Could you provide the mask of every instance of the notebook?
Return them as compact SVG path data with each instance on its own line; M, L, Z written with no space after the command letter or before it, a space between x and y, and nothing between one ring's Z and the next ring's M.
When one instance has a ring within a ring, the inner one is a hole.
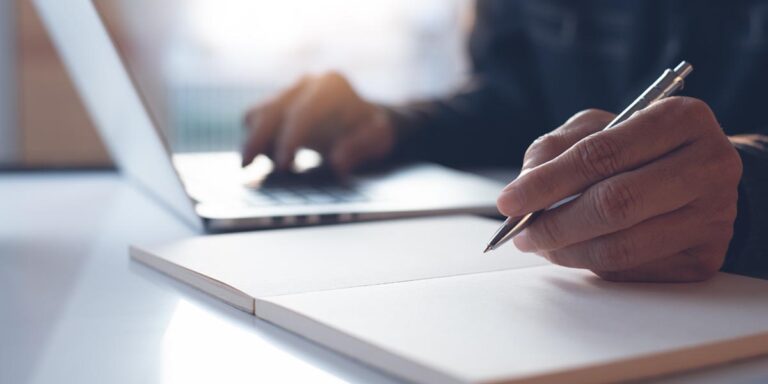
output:
M604 382L645 378L768 353L768 281L720 273L708 282L689 284L624 284L604 282L588 272L552 266L537 256L519 252L511 245L487 254L481 254L486 238L498 227L498 221L466 216L459 216L195 237L164 245L131 247L131 257L257 316L350 357L404 379L420 383L517 383Z

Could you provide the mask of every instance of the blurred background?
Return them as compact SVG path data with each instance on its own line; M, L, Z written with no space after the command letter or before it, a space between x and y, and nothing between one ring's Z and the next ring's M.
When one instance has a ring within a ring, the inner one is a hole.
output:
M93 0L154 117L174 151L183 152L238 149L242 135L242 116L248 106L256 104L297 80L301 74L337 70L347 75L362 94L375 101L391 103L446 93L463 80L466 69L463 52L467 27L471 17L469 0L214 0ZM29 0L0 0L0 165L6 168L95 167L110 166L110 161Z

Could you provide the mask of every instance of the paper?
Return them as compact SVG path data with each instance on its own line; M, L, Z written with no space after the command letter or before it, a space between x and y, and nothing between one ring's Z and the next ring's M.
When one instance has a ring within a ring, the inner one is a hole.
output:
M468 216L452 216L365 223L196 237L161 246L136 248L131 252L134 258L158 268L158 261L164 262L163 271L194 285L190 280L194 275L179 276L186 270L224 284L252 298L258 297L423 279L546 264L546 260L537 256L520 252L511 244L492 253L481 254L489 237L499 225L498 221ZM217 296L229 301L227 297Z
M256 315L360 360L414 381L429 383L454 382L512 382L528 380L547 383L601 382L633 379L682 370L768 352L768 282L734 275L720 274L708 282L691 284L624 284L605 282L588 272L552 266L539 266L529 268L349 289L259 299L256 303Z

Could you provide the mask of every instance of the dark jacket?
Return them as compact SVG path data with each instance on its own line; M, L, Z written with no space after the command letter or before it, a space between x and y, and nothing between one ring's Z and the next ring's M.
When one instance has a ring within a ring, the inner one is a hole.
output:
M555 128L576 112L589 107L618 112L627 105L666 69L685 59L696 67L681 94L702 99L710 105L727 135L754 134L737 145L744 164L735 234L723 270L768 277L768 113L768 1L624 0L559 1L555 0L478 0L475 7L475 21L469 40L472 74L466 85L454 94L443 99L418 102L392 109L395 123L401 133L397 151L400 157L428 159L452 165L496 165L519 166L526 148L537 137Z

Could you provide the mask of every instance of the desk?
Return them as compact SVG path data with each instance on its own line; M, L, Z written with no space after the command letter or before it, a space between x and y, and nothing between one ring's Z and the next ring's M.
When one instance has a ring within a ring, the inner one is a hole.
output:
M111 172L0 174L0 383L237 383L241 382L340 383L399 383L395 379L332 352L235 309L129 259L126 246L135 242L161 242L192 235L192 231ZM752 383L768 381L768 357L659 380L658 383Z

